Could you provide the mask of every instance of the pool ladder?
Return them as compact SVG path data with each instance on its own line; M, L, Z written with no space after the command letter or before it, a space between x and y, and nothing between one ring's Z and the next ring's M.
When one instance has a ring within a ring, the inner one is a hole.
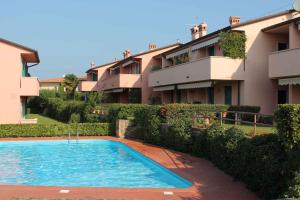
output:
M69 130L68 135L68 142L69 144L72 138L71 137L71 133ZM76 136L76 143L78 143L79 139L79 131L77 131Z

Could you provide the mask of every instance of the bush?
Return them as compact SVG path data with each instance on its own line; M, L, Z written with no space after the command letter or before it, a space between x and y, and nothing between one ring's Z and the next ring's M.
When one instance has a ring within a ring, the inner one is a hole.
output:
M249 113L260 113L260 109L262 109L258 106L250 106L244 105L246 106L230 106L228 109L228 111L242 112ZM254 122L254 116L250 114L239 114L239 116L238 116L242 121L253 122ZM235 115L232 113L228 113L227 118L231 119L235 119Z
M67 136L69 130L74 135L78 131L81 137L82 136L105 136L109 135L109 133L108 129L109 125L106 123L87 123L83 124L39 124L17 125L0 125L0 137L2 138L17 137L54 137Z
M288 198L299 199L300 197L300 171L297 171L294 176L294 177L290 183L289 184L288 190L282 195L282 198Z
M149 105L137 104L111 104L105 106L107 110L107 119L111 126L110 129L111 132L115 132L116 126L116 121L119 119L133 119L134 121L135 113L143 108L148 106Z
M275 121L276 121L279 138L281 142L285 147L287 151L291 150L296 144L300 142L300 105L279 105L278 109L275 112Z
M276 135L272 134L268 135L257 136L253 138L248 138L242 141L238 147L235 153L235 158L232 162L232 169L236 169L231 171L233 176L246 183L249 188L253 191L258 193L262 197L266 199L270 199L278 197L282 192L286 186L286 179L283 173L284 165L286 161L286 157L283 149Z
M161 144L161 139L162 139L160 131L161 121L160 110L160 106L144 106L144 107L135 112L134 119L135 117L135 122L136 124L143 133L144 135L144 140L152 144L157 144L157 145Z
M47 110L46 108L43 114L47 116L55 119L62 122L69 122L72 114L76 114L80 116L79 118L82 119L85 119L84 112L87 105L83 102L79 101L65 101L59 98L49 98L47 104ZM84 122L85 121L81 120L80 122Z
M69 123L80 123L80 115L76 113L72 113L74 114L71 114L71 116L69 120Z

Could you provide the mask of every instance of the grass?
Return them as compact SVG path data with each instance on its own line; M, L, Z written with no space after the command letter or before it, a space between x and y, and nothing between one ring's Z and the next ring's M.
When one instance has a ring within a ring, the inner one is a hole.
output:
M228 129L235 126L236 127L242 130L248 135L250 135L250 136L254 134L254 125L239 125L227 124L223 124L223 126L227 129L228 127ZM276 128L274 127L261 126L257 126L256 131L256 135L260 135L274 133L274 132Z
M38 121L38 124L61 124L63 123L56 120L50 118L37 114L27 114L26 117L28 119L36 119L37 117Z

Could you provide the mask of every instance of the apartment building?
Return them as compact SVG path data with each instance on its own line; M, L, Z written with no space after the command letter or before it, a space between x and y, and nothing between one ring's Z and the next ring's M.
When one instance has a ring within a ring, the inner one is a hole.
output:
M98 67L94 67L87 71L87 75L89 81L81 83L80 91L104 91L106 98L106 102L115 103L150 103L155 100L155 96L152 92L152 88L148 86L148 80L149 74L153 66L161 66L161 60L154 57L179 46L179 43L170 45L159 48L154 44L149 44L148 50L144 52L138 54L132 55L130 49L127 49L123 54L124 58L122 60L107 64Z
M154 95L160 96L162 103L171 103L175 102L190 103L203 103L237 105L256 105L261 107L261 113L271 114L278 104L283 103L300 103L300 63L297 58L300 54L299 13L292 10L287 11L267 16L244 22L241 22L239 17L235 16L230 17L228 26L207 35L208 24L204 23L191 29L192 41L157 56L154 59L160 59L161 64L161 69L153 71L149 74L149 78L148 87L153 87ZM246 59L235 59L224 56L224 52L220 45L220 32L238 32L245 33L247 38L246 45Z
M32 49L10 41L0 38L0 53L1 57L0 62L0 68L2 69L2 73L0 73L0 88L1 92L0 105L0 124L15 124L32 123L36 123L36 120L25 119L26 109L26 102L28 97L35 96L39 96L39 82L37 77L31 77L28 69L36 65L40 62L39 57L37 51Z
M86 72L87 75L86 80L80 82L78 87L80 92L87 92L100 91L100 85L103 81L107 79L107 75L106 70L110 67L117 63L117 61L115 61L113 62L104 64L96 67L94 63L91 64L90 70L89 68Z

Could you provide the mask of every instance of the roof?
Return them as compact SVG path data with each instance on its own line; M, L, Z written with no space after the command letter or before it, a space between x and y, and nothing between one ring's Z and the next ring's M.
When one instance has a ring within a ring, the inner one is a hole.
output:
M263 29L261 30L265 32L281 27L282 26L283 26L296 22L300 20L300 17L298 17L296 18L282 22L271 26L267 27Z
M199 38L195 40L193 40L184 44L179 47L173 49L163 53L157 56L163 56L176 52L189 46L192 45L199 43L212 38L217 37L219 33L235 29L236 28L254 23L255 23L269 19L286 14L288 14L294 12L294 10L289 10L266 16L261 17L243 22L235 25L231 25L220 29L204 36Z
M14 42L1 38L0 37L0 42L2 42L9 45L19 48L24 50L29 51L35 54L37 59L37 63L41 62L40 61L38 53L38 51L22 45L20 44L18 44Z
M99 68L104 67L108 65L111 65L116 63L120 61L115 61L113 62L107 63L102 65L91 68L86 71L86 73L90 73L88 72L95 70Z
M43 83L62 83L64 80L64 78L60 77L62 78L50 78L45 80L41 80L38 82Z
M126 63L126 62L136 58L137 57L147 54L162 50L168 48L174 47L182 44L180 43L176 43L169 45L158 48L156 48L152 50L147 51L137 54L131 56L118 62L114 65L109 68L114 68L122 64Z
M41 83L61 83L65 80L64 79L63 77L59 77L55 78L51 78L43 80L38 81ZM83 81L87 79L86 76L81 76L77 78L81 81Z

